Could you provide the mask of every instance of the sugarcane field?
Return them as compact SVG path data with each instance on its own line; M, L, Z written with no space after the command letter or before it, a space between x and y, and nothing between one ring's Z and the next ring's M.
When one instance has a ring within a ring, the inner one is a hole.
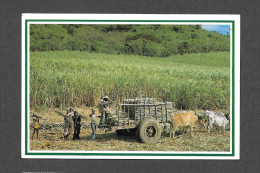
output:
M177 25L173 26L141 25L124 26L114 25L84 25L51 25L40 26L35 24L30 26L31 32L29 83L29 111L27 136L29 140L29 149L33 151L155 151L230 152L232 121L230 114L230 61L229 36L203 30L200 25ZM56 37L63 35L58 42L45 44L38 42L39 38L50 40L52 31ZM41 31L46 31L46 35L36 36ZM169 39L165 42L165 33L169 35Z

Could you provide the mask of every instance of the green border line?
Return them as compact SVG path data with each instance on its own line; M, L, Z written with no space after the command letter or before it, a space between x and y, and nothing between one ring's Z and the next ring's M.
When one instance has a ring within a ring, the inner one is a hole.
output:
M235 66L234 64L235 60L234 56L235 52L235 21L231 20L227 21L223 20L63 20L55 19L51 20L47 19L37 20L27 19L29 20L25 20L25 91L25 128L25 155L58 155L62 156L66 155L71 156L234 156L235 148L235 130L234 122L235 118L234 114L235 110L234 108L235 102L235 94L234 96L235 90L235 76L234 72ZM28 65L28 53L27 49L28 43L27 38L28 40L28 22L136 22L162 22L160 23L167 22L204 22L227 23L232 23L232 153L230 154L204 154L202 153L198 154L194 153L190 154L190 153L184 154L180 154L158 153L35 153L37 152L29 153L28 150L28 132L27 128L28 124L28 120L27 116L28 112L27 108L28 106L27 104L28 100L27 96L28 92L27 89L28 77L27 73L28 73L27 69Z
M234 80L235 82L235 64L234 66L235 62L235 50L234 52L235 48L234 49L235 45L235 22L232 22L232 154L236 153L235 152L235 147L234 143L235 139L235 123L234 125L235 119L234 113L235 111L235 84Z
M27 43L28 45L27 41L28 37L27 39L27 29L28 29L27 25L27 21L26 20L25 29L25 128L26 126L25 135L25 154L26 154L29 152L27 151L28 147L28 141L27 143L28 135L27 131L28 125L28 121L27 117L28 113L27 107L28 109L27 101L28 103L28 97L27 99L28 94L27 91L28 93L27 86L28 73L27 69L28 65L27 59L28 60L27 54L28 56L27 49Z

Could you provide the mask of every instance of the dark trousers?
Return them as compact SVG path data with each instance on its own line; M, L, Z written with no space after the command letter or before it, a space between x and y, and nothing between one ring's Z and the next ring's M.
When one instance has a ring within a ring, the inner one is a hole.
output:
M79 127L75 127L74 130L73 140L77 139L81 139L79 138L80 130L80 125Z
M94 140L95 140L95 136L96 128L96 124L95 123L91 123L92 132L91 139Z

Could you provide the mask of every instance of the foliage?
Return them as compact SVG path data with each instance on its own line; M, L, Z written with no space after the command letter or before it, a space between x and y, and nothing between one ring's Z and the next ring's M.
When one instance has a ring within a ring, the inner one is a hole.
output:
M204 53L214 51L214 52L221 51L230 51L230 40L229 36L221 35L215 32L210 32L202 29L200 25L84 25L64 24L60 25L54 24L30 24L30 51L74 50L91 52L115 54L132 54L144 56L159 57L166 57L177 54L192 53Z

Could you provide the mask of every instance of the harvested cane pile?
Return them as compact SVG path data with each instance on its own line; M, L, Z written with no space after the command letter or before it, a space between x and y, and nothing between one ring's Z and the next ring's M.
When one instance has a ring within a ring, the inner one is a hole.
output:
M50 130L52 131L64 129L64 122L56 123L49 123L45 122L40 124L40 129L43 130ZM81 126L81 128L86 128L84 129L90 128L90 125L85 123L82 123ZM32 130L33 128L33 124L31 122L30 126Z

